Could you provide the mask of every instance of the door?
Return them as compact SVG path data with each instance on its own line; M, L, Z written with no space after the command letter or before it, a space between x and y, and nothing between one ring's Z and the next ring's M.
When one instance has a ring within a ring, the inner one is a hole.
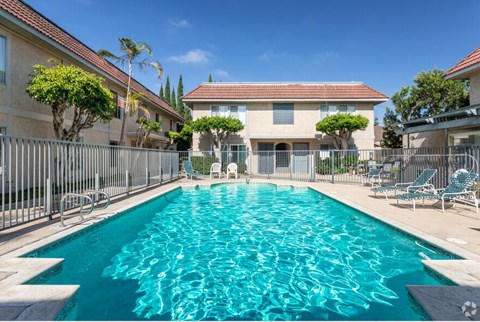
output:
M258 173L261 174L269 174L273 173L274 167L274 144L272 143L258 143Z
M309 157L309 143L293 143L292 164L293 162L293 173L308 173L309 165L308 159Z

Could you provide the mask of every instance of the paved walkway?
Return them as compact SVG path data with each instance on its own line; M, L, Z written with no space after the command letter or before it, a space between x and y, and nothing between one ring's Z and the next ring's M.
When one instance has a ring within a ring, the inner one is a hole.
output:
M88 216L84 222L79 223L77 218L67 219L67 227L59 227L58 219L51 221L44 219L0 232L0 320L4 320L38 318L39 314L45 319L55 319L60 309L78 289L78 286L60 286L53 288L43 288L37 285L20 285L25 281L42 271L62 264L60 260L18 259L16 257L63 237L133 206L179 186L208 185L221 182L245 182L245 177L240 179L192 180L184 179L133 195L128 198L122 197L114 199L111 206L106 210L98 210ZM411 203L403 202L398 206L394 199L387 200L382 196L375 198L368 187L363 187L359 185L281 181L277 180L255 180L250 182L267 182L284 185L307 186L354 207L376 218L458 255L466 259L453 261L424 261L425 265L445 275L464 288L465 294L471 294L473 287L480 287L480 216L472 206L458 205L443 212L437 207L432 206L433 201L427 201L425 207L419 205L414 213ZM420 302L429 300L421 299L423 292L415 292L415 287L409 287ZM455 290L455 294L462 294L462 288ZM457 310L457 318L461 318L461 310Z

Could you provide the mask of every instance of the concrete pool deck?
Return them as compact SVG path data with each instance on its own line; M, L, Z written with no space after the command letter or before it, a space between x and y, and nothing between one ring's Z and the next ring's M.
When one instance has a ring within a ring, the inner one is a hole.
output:
M374 197L369 188L358 185L285 181L281 180L251 179L252 183L258 182L301 187L310 187L417 237L457 255L465 259L444 261L424 260L425 266L447 277L458 285L454 293L459 302L452 304L451 297L447 297L449 302L442 306L438 304L439 296L425 296L425 294L445 294L445 292L427 292L415 286L408 287L411 294L425 307L430 304L439 307L434 316L430 315L434 319L447 318L466 319L461 307L467 301L475 301L472 296L478 299L480 286L480 214L475 213L475 207L459 204L443 213L439 207L432 207L433 201L426 201L423 207L420 202L414 213L411 202L401 202L398 206L395 199L386 200L384 196ZM98 210L87 216L83 222L79 222L77 217L66 220L67 227L60 227L58 218L50 221L44 219L9 229L0 232L0 320L54 319L68 300L79 289L76 285L60 286L20 285L44 271L61 264L61 259L34 259L17 257L71 234L153 197L179 187L209 186L216 183L245 182L245 177L236 180L214 179L188 180L184 179L125 197L114 198L109 209ZM467 320L480 317L480 312ZM458 308L452 313L452 306ZM444 290L449 287L437 287ZM442 312L441 307L448 311Z

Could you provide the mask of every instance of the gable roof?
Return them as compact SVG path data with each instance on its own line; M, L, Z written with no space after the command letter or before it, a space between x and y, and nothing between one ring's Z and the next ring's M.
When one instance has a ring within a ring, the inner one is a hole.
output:
M468 55L453 67L446 71L446 79L461 78L466 76L465 74L475 69L480 68L480 48L478 48Z
M184 102L225 100L252 101L261 100L288 101L320 101L327 100L363 101L382 102L388 100L387 96L377 91L362 83L355 83L350 83L203 83L183 97Z
M32 8L19 0L0 0L0 8L28 26L45 36L52 41L67 49L67 51L74 59L83 61L97 68L107 76L112 78L126 87L128 80L128 75L81 42L62 29ZM134 91L144 93L146 98L159 108L181 120L183 119L173 108L163 101L156 95L137 81L132 78L132 87Z

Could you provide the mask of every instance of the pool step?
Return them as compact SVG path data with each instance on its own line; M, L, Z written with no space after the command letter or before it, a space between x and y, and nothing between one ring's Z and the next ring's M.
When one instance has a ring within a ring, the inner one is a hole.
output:
M64 261L60 258L9 258L0 260L0 289L2 289L11 286L22 284L30 280L36 276L59 265Z
M423 308L432 320L473 321L480 321L480 310L476 310L474 306L480 306L480 289L475 287L461 286L427 286L407 285L408 291Z
M422 263L427 267L440 274L444 276L455 283L455 284L463 286L480 287L480 262L473 260L423 260Z
M63 308L79 289L79 285L17 285L3 289L0 295L0 320L55 320Z
M76 292L79 289L79 285L20 285L29 281L40 274L47 272L60 266L64 259L59 258L1 258L0 263L0 320L55 320L57 316L65 305Z

